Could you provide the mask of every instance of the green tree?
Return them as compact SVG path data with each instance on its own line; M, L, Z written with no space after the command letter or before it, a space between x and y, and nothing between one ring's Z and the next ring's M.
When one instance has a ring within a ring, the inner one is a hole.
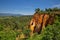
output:
M35 10L36 13L40 13L40 8L38 8L36 9Z
M60 11L60 8L56 7L51 10L56 11L58 11L56 12Z
M50 8L47 9L46 7L45 11L47 12L51 12L53 10Z
M0 40L16 40L16 33L12 30L7 30L3 31L0 31Z

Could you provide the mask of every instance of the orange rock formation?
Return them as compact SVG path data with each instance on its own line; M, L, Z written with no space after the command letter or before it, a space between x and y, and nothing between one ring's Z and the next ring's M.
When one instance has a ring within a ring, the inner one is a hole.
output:
M33 16L33 18L31 20L29 25L31 32L30 34L32 34L36 32L39 33L42 31L43 31L44 28L49 24L53 24L54 20L54 16L47 14L46 13L42 14L35 13Z

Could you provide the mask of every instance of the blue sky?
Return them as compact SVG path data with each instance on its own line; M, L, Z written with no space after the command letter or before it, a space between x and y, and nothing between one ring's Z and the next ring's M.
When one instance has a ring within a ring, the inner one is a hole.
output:
M19 14L30 15L34 14L35 9L38 8L42 9L42 10L46 8L47 8L60 7L60 0L0 0L0 13L12 13Z

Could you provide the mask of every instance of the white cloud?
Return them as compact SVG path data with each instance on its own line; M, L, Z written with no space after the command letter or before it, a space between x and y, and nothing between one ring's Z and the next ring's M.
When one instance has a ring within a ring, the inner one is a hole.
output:
M56 4L58 5L54 5L51 7L59 7L60 9L60 4Z
M33 13L34 12L25 11L15 10L11 11L7 10L9 11L6 10L4 11L0 11L0 13L10 13L17 14L28 15L32 15Z
M16 14L20 14L23 13L17 10L9 11L10 10L6 11L8 10L4 11L0 11L0 13L11 13Z

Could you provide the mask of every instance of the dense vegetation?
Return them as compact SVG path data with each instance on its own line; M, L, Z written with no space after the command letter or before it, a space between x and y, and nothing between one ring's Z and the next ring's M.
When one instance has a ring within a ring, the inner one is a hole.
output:
M4 16L2 17L1 15L0 20L0 40L16 40L16 38L19 34L20 36L21 30L23 33L26 29L26 27L27 27L29 22L27 21L31 21L30 20L32 16L20 16L22 17L16 16L18 17L10 16Z
M32 17L33 16L0 16L0 40L60 40L60 16L59 15L60 13L58 13L55 17L55 21L53 25L48 25L42 33L41 31L41 34L34 33L34 36L30 37L29 33L30 31L28 28L29 23ZM59 12L60 10L59 8L51 8L47 9L44 11L43 11L38 8L38 9L35 10L35 12L40 12L38 13L43 12L43 13L46 12L51 13L51 12L55 13L53 12Z

